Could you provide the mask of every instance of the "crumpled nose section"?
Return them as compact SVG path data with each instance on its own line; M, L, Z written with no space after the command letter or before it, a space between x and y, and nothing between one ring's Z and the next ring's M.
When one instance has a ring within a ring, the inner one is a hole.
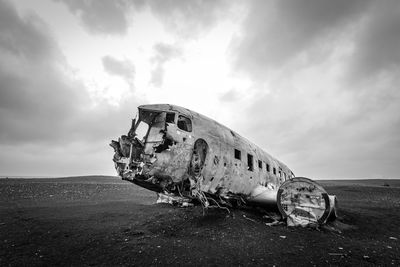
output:
M140 172L143 167L143 163L139 161L143 150L143 144L137 138L133 137L129 137L123 134L117 141L112 140L110 145L114 150L114 155L113 160L115 164L115 167L119 176L123 178L128 178L133 175L133 177L136 173Z

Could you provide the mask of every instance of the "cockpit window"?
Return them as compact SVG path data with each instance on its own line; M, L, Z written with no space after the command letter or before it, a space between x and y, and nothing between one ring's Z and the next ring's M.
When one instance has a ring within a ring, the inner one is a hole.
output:
M181 115L178 116L178 121L177 125L179 129L189 132L193 131L192 130L192 124L190 119Z
M175 113L167 113L166 116L166 122L169 123L175 123Z
M135 130L136 136L140 141L143 141L148 131L149 127L150 126L146 123L142 121L140 121L137 125Z

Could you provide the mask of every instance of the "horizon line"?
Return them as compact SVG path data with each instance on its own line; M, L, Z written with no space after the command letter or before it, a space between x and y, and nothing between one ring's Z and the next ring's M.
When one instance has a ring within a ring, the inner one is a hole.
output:
M102 176L107 177L119 177L116 175L96 174L93 174L91 175L66 175L62 176L40 175L32 175L34 176L26 175L0 175L0 179L53 179L65 178L84 177ZM379 178L370 177L358 178L351 177L347 178L328 178L324 177L326 178L322 178L314 179L316 178L311 178L309 179L318 180L370 180L393 180L400 179L400 178L393 177Z

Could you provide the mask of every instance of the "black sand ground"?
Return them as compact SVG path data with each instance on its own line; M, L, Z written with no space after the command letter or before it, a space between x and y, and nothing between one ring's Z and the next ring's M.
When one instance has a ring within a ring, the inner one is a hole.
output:
M77 177L61 179L0 179L0 266L52 266L57 265L76 266L103 265L107 266L124 265L247 265L290 266L362 266L400 266L400 180L320 181L330 194L336 194L339 200L340 219L333 225L319 230L304 228L289 228L283 225L268 227L258 213L242 210L234 210L229 214L222 210L211 210L204 216L200 207L182 208L154 204L155 194L113 177Z

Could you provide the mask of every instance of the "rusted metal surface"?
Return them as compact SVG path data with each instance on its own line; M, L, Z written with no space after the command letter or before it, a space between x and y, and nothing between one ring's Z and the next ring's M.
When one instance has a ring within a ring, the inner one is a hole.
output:
M113 159L118 175L124 179L159 193L159 201L175 201L173 196L201 202L204 206L217 205L230 206L238 204L253 204L266 207L277 207L276 196L280 185L294 177L293 172L285 165L237 133L213 120L195 112L178 106L165 104L139 106L138 115L132 122L132 126L127 135L121 136L118 141L113 141L110 145L114 148L115 154Z

